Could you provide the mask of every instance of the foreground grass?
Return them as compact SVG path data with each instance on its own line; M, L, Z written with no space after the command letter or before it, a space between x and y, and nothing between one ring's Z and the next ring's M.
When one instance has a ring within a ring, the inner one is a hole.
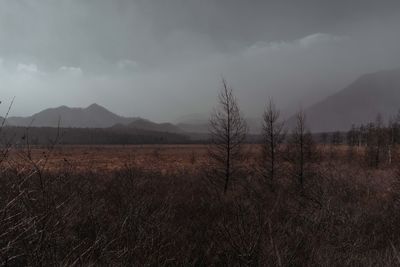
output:
M341 157L322 160L320 164L313 166L313 174L308 176L304 191L300 191L289 173L282 173L273 191L263 185L251 165L227 195L220 195L204 178L203 166L190 171L186 168L169 172L152 170L133 163L110 172L98 172L94 170L75 170L73 165L67 164L62 168L49 171L37 162L23 169L14 167L5 160L0 173L0 265L7 266L223 266L392 266L400 264L400 221L396 172L395 168L369 169L358 163L349 163Z

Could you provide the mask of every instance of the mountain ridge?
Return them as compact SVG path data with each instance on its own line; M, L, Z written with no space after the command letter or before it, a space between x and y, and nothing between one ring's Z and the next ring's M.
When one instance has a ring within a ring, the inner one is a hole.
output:
M377 115L381 114L385 120L396 114L400 107L400 69L386 70L365 74L361 76L348 86L334 94L329 96L304 110L309 128L313 132L348 131L353 124L359 125L374 121ZM289 126L295 125L295 118L293 115L288 121Z
M134 128L144 130L160 132L183 133L183 131L178 127L170 123L157 123L138 117L125 117L115 114L104 107L96 103L94 103L85 108L75 107L69 107L64 105L57 107L45 109L28 117L11 117L7 118L6 122L8 126L31 127L54 127L77 128L110 128L118 125L129 128Z
M304 110L307 118L307 125L312 132L348 131L353 124L364 124L375 120L379 113L386 120L395 115L400 108L400 68L392 70L385 70L362 75L343 89L329 96ZM191 115L175 123L157 123L138 117L123 117L112 112L100 105L94 103L85 108L74 108L63 106L46 109L27 117L8 117L5 123L10 126L33 127L50 127L91 128L106 128L110 127L140 129L150 131L178 133L208 133L208 119L202 114ZM260 118L245 118L248 122L250 133L259 133L261 129ZM287 128L292 128L296 122L295 116L291 116L286 122Z

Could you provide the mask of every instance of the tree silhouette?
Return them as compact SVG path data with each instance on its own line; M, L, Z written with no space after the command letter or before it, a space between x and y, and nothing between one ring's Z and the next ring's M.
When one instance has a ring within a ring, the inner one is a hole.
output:
M275 181L277 174L279 168L280 160L282 156L280 149L285 137L284 123L279 120L280 114L275 105L272 99L270 99L267 107L264 112L263 117L263 123L262 134L263 138L262 155L263 155L261 168L266 182L269 184L271 189L273 189L273 184Z
M210 127L211 143L209 147L209 154L213 169L212 176L213 184L223 184L223 192L226 193L232 179L238 174L243 156L242 147L246 137L247 129L246 123L241 114L238 104L231 87L230 88L224 78L222 81L222 89L218 97L219 102L218 106L214 111L209 121Z
M313 139L311 133L307 130L306 125L306 117L304 112L301 109L296 116L296 125L293 131L290 139L289 148L289 160L292 164L294 175L297 179L298 183L302 190L304 190L304 185L306 176L311 173L311 168L310 164L315 158L315 151Z

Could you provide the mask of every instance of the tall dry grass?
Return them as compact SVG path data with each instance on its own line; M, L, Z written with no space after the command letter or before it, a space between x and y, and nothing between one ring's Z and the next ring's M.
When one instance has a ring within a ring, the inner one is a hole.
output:
M350 161L338 152L335 157L327 155L313 166L313 175L306 178L303 193L299 193L296 181L288 172L279 177L274 191L268 190L260 180L254 166L248 165L247 171L233 189L225 195L217 195L204 178L204 166L190 171L161 172L156 169L150 170L132 162L124 167L112 172L101 172L91 169L77 171L70 163L56 170L46 168L46 157L51 157L50 151L41 159L29 158L29 150L21 150L19 161L25 161L22 169L4 156L0 171L0 265L5 266L394 266L400 264L400 225L398 173L395 166L378 169L366 167L361 158ZM158 153L154 153L154 163L163 158Z

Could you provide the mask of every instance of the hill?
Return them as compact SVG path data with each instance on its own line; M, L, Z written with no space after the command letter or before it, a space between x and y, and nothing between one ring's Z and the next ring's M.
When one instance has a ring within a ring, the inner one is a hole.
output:
M137 118L127 118L114 114L98 104L93 104L86 108L72 108L65 106L54 108L50 108L28 117L9 117L6 124L13 126L20 126L25 127L29 126L34 127L58 127L59 122L62 127L85 128L103 128L110 127L118 123L126 124L131 122Z
M123 117L116 114L97 104L93 104L86 108L72 108L65 106L54 108L50 108L28 117L11 117L7 119L7 125L19 127L57 127L60 122L60 127L67 128L109 128L113 127L120 128L126 127L134 129L138 129L147 131L156 132L181 133L185 132L178 127L170 123L155 123L148 120L136 117L132 118Z
M178 133L183 133L184 131L177 126L174 125L170 123L162 123L158 124L148 120L142 119L141 118L136 120L126 125L128 127L136 129L140 129L144 130L161 132Z
M367 123L375 120L377 114L381 114L386 120L397 113L400 107L400 69L384 71L363 75L343 90L304 110L307 117L307 123L311 131L316 132L345 131L350 129L352 124L356 124ZM289 128L295 124L295 118L291 117L288 121Z

